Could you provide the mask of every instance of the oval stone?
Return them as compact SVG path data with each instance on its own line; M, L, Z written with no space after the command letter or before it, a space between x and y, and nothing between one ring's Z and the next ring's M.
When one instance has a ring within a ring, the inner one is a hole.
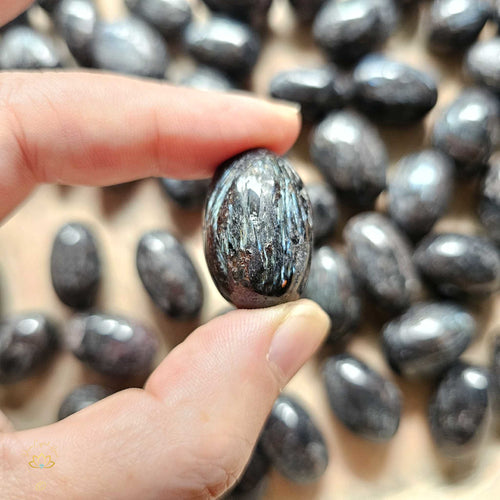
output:
M187 180L183 180L164 178L159 179L160 184L167 196L171 199L180 207L187 210L196 210L201 209L204 205L211 179Z
M112 394L112 391L100 385L85 385L78 387L65 397L59 409L58 416L58 420L61 420L79 411L80 411L105 398Z
M313 21L316 15L326 0L289 0L291 5L292 6L297 17L301 22L305 22L307 23Z
M493 406L496 413L500 413L500 330L495 336L493 340L492 349L490 371L490 376L492 399Z
M490 238L500 247L500 158L497 157L495 161L491 163L481 185L479 207L478 206L479 218L486 229Z
M235 88L235 86L231 80L227 76L215 69L204 66L198 66L193 72L181 79L180 85L200 90L215 91L227 91Z
M465 67L466 71L476 83L486 86L492 91L498 94L500 93L500 37L498 36L488 40L477 41L468 51L465 62Z
M401 395L399 389L391 382L383 377L360 360L348 354L340 354L327 359L323 368L323 377L331 409L343 424L354 433L366 439L377 441L386 441L392 438L398 430L401 411Z
M397 165L393 176L388 185L388 210L391 217L398 225L402 229L412 238L418 238L429 232L435 223L445 212L448 207L453 191L453 162L445 155L437 150L430 149L409 155L401 159Z
M420 297L422 289L419 277L411 258L411 252L409 243L405 237L387 217L375 212L369 212L355 216L349 221L344 230L344 238L347 245L347 255L352 269L366 290L380 307L392 312L402 311L407 308Z
M329 114L317 127L312 135L310 152L313 161L331 185L342 193L348 201L356 203L362 206L369 206L373 204L375 199L386 186L386 172L388 165L388 158L385 146L375 128L365 119L360 115L351 111L340 111Z
M258 149L243 153L225 162L216 172L207 200L203 230L205 254L209 270L218 289L225 298L239 308L257 308L271 306L298 299L302 292L308 277L312 250L312 211L306 191L301 180L289 162L264 149Z
M139 275L143 284L154 303L167 315L173 318L182 319L191 318L198 315L203 305L203 288L197 272L190 258L181 243L171 234L165 231L152 231L143 235L137 247L136 262Z
M38 313L23 313L9 316L0 321L0 384L5 384L17 382L35 373L37 369L49 362L58 345L58 335L55 325L45 315Z
M355 90L355 100L358 108L374 121L392 125L403 125L410 124L422 119L436 104L438 94L435 80L429 75L410 66L378 54L365 56L354 69L353 78Z
M313 225L313 237L315 244L320 244L325 240L333 236L336 228L339 216L339 211L335 192L325 183L318 182L306 186L312 209Z
M78 359L94 370L105 375L118 378L123 378L148 375L151 371L153 362L158 346L157 336L150 330L139 323L120 315L94 313L74 316L66 325L66 341L68 347Z
M361 309L361 302L354 277L350 268L343 256L328 246L323 246L313 254L310 273L303 296L312 300L319 304L330 317L331 325L329 337L329 341L335 341L351 331L355 330L360 321Z
M95 302L101 278L101 263L96 241L90 229L85 225L78 223L67 223L59 230L54 240L50 260L50 264L52 283L56 294L63 303L74 308L83 309L91 307Z
M414 260L423 276L436 287L441 294L451 297L465 295L484 295L496 292L500 285L500 257L498 249L489 241L485 238L454 233L430 234L419 244L415 251Z
M272 0L202 0L212 11L221 13L229 16L249 23L259 27L265 24L270 6L271 6Z
M391 321L384 326L382 333L382 343L384 352L391 367L398 373L407 378L424 378L437 376L454 363L469 345L476 330L476 323L473 317L462 308L452 303L421 303L413 306L401 316Z
M324 438L306 410L293 398L283 394L278 397L273 406L271 413L264 426L260 440L263 449L276 469L289 480L299 483L309 483L318 480L326 470L329 458L327 446Z

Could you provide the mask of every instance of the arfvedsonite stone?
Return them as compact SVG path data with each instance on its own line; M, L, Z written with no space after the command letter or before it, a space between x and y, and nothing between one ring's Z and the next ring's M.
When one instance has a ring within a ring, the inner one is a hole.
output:
M306 189L311 203L313 219L313 238L316 245L321 243L332 236L336 228L339 216L339 211L335 191L327 184L323 182L319 182L306 185Z
M202 208L204 206L211 179L182 180L167 178L160 178L159 181L162 188L169 198L170 198L180 207L187 210L194 210Z
M466 71L477 84L485 86L495 93L500 94L500 35L493 38L476 42L469 50L466 56L465 65Z
M480 220L485 227L490 238L500 247L500 157L497 157L496 160L492 161L481 183L480 196L478 211Z
M203 230L205 254L210 273L220 293L229 301L240 308L256 308L272 306L299 298L308 276L312 251L312 211L306 191L300 178L288 161L263 148L240 154L221 165L215 174L206 205Z
M61 404L58 414L58 420L61 420L107 397L112 394L112 391L100 385L84 385L79 387L78 387L68 394Z
M265 22L267 18L267 14L273 0L202 0L211 10L249 23L258 27L262 26Z

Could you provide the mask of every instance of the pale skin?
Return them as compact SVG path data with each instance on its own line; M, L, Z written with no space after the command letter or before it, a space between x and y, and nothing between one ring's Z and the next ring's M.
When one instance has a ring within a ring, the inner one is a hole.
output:
M329 328L328 316L312 302L303 300L294 303L258 311L235 311L215 319L195 330L186 340L168 354L148 379L143 389L126 389L60 422L40 428L16 432L0 411L0 481L2 498L103 499L216 498L232 486L243 471L262 426L280 390L321 345ZM156 175L189 179L210 176L220 162L245 149L263 146L281 154L290 149L301 128L297 109L240 95L206 93L123 77L86 72L5 73L0 73L0 216L3 220L41 183L108 185ZM34 491L35 479L23 452L35 442L50 442L57 450L57 465L44 471L44 492ZM0 25L12 19L29 5L30 0L0 0Z

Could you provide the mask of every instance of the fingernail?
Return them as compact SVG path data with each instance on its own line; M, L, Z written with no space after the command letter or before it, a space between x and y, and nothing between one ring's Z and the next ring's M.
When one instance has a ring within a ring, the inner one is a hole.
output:
M288 382L299 369L316 351L326 338L330 327L330 320L324 311L314 302L307 300L302 300L293 304L273 336L268 353L268 361L280 381L282 387Z
M267 100L270 104L272 104L274 108L282 114L288 116L293 115L291 116L296 116L300 114L301 110L301 106L299 103L278 99L271 98Z

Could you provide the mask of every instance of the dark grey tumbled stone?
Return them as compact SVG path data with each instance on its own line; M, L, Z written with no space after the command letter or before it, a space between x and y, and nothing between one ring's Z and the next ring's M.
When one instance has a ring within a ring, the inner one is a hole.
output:
M22 70L45 69L52 69L61 67L61 59L51 39L27 26L14 26L6 31L0 41L0 69L9 70L17 69Z
M92 306L95 302L101 277L101 264L96 241L90 229L85 225L78 223L67 223L57 233L53 243L50 260L51 278L54 289L60 300L68 306L76 308L87 308Z
M156 28L161 34L167 38L179 37L191 20L192 14L190 3L186 0L125 0L125 4L133 14L141 18Z
M137 247L136 262L139 275L143 284L154 303L166 314L171 317L181 319L194 317L198 315L203 305L203 288L197 272L191 260L181 243L171 234L165 231L152 231L143 235Z
M113 72L151 78L163 79L169 62L169 54L164 40L158 31L139 18L135 17L129 17L113 22L101 22L97 25L91 49L94 65L98 68Z
M183 180L164 178L158 179L166 195L170 198L179 206L184 209L191 210L201 209L204 205L208 191L211 179L188 180Z
M409 243L405 237L387 217L375 212L369 212L355 216L349 221L344 230L344 238L347 245L347 254L352 269L362 284L378 305L387 310L397 312L407 308L420 297L422 289L420 280L411 258L411 252Z
M248 26L238 21L229 18L218 16L215 16L203 23L190 23L185 32L185 39L188 51L199 63L214 67L238 79L244 79L250 73L257 61L260 51L260 42L256 33Z
M500 330L495 336L493 340L492 347L491 359L490 372L490 378L492 399L493 407L496 413L500 413Z
M247 151L227 161L217 169L207 200L203 230L205 254L209 270L218 289L225 298L239 308L257 308L271 306L298 299L303 290L308 277L312 250L312 211L306 191L300 178L288 161L264 149Z
M52 12L56 7L61 0L38 0L38 5L39 5L48 12Z
M466 455L472 451L482 435L487 425L489 412L488 377L486 371L481 368L461 362L456 362L445 374L438 386L430 402L428 415L432 436L439 449L448 455L455 456Z
M490 15L490 6L488 0L434 0L430 10L427 26L428 35L427 33L429 47L436 52L445 53L463 49L475 41Z
M354 433L366 439L377 441L386 441L392 438L398 430L401 411L401 395L399 389L390 381L384 378L363 362L355 357L348 354L340 354L327 359L323 368L323 376L331 409L343 424Z
M418 238L428 233L435 223L445 212L449 204L453 190L453 162L445 155L437 150L430 149L409 155L401 159L397 165L393 176L388 185L388 210L391 217L398 225L402 229L412 238Z
M481 183L480 196L478 211L480 220L485 227L490 238L500 247L500 156L496 160L491 163Z
M468 88L459 95L442 113L438 118L432 131L432 142L434 146L453 158L458 169L459 173L468 175L477 173L485 166L492 152L499 133L499 122L500 104L496 97L488 91L477 88Z
M272 0L202 0L211 10L249 23L258 27L260 27L265 24L268 12L272 2Z
M438 94L436 82L430 75L403 63L388 58L382 55L377 54L364 57L357 65L353 74L353 80L355 91L355 101L359 109L367 115L372 121L393 125L404 125L413 123L423 118L436 104Z
M293 8L298 19L303 22L309 22L313 20L320 9L326 0L289 0L291 5Z
M112 394L112 391L100 385L86 385L75 388L76 389L66 396L61 405L58 412L58 420L61 420L77 412L82 410L95 403L107 397Z
M318 480L327 468L329 459L327 446L324 438L306 410L294 398L282 394L276 400L261 435L260 442L263 449L276 469L289 480L299 483L308 483Z
M17 382L35 373L37 369L50 361L58 343L58 336L55 324L44 315L39 313L23 313L9 316L0 321L0 384L4 384Z
M424 378L437 376L454 363L469 345L476 330L476 323L473 317L461 307L452 303L423 303L414 305L400 317L394 319L385 325L382 332L382 341L383 349L390 365L396 372L407 378Z
M334 341L357 328L360 321L361 309L361 302L354 277L350 268L344 257L330 247L324 245L313 254L310 273L303 296L308 298L319 304L330 317L331 321L329 340Z
M485 238L453 233L444 233L440 234L432 234L423 239L415 250L414 261L425 278L434 285L441 294L452 297L464 295L484 295L496 292L500 286L500 257L499 250L489 240Z
M216 69L204 66L198 66L193 72L183 77L180 82L180 85L200 90L213 91L227 91L235 88L234 83L224 74Z
M385 146L375 128L365 119L360 115L351 111L340 111L330 113L317 127L312 135L310 152L313 161L331 185L345 195L348 201L364 206L371 206L375 199L386 186L386 172L388 165L388 158Z
M97 313L76 315L66 324L66 342L68 347L78 359L99 373L113 377L123 378L148 375L152 369L152 365L158 346L157 336L150 330L139 323L123 316Z
M495 93L500 94L500 36L491 39L478 41L470 48L466 56L465 65L466 71L476 83L485 86Z
M339 216L339 212L336 195L333 189L328 184L321 182L306 185L306 189L309 197L312 209L313 225L313 237L315 244L320 244L332 236L336 229Z

